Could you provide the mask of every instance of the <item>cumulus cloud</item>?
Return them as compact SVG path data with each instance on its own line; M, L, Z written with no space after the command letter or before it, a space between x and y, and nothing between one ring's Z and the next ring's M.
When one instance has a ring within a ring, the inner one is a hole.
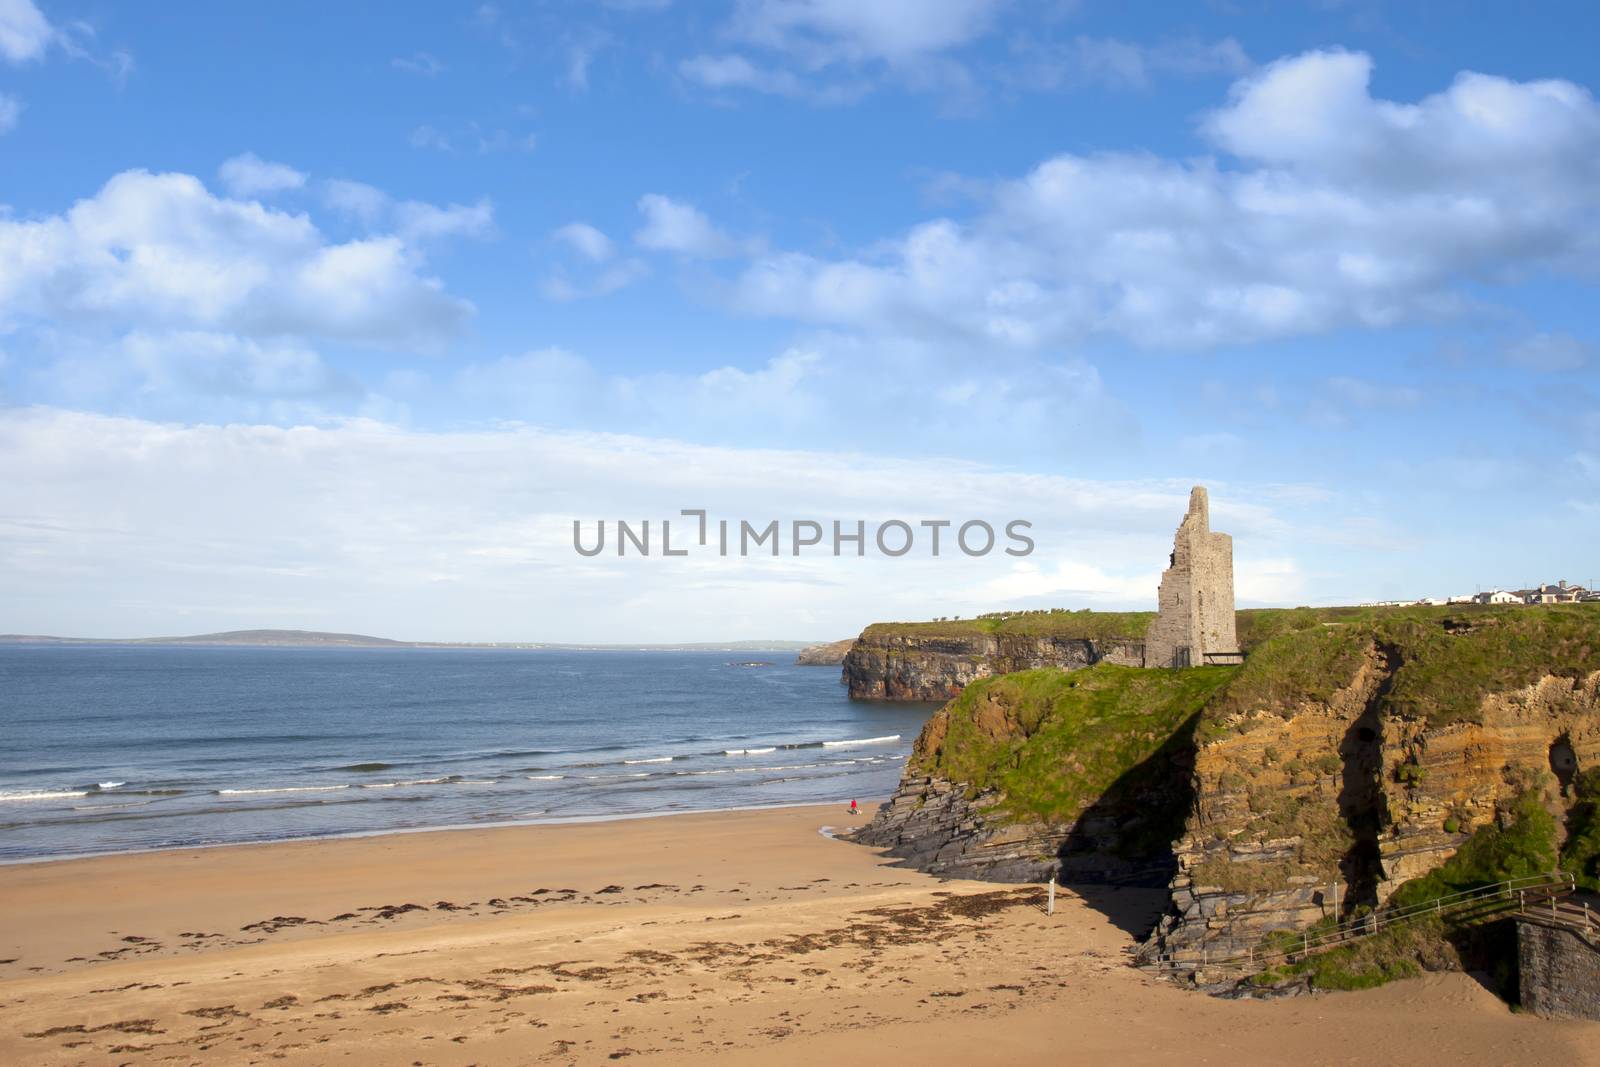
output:
M671 252L698 258L717 258L735 255L740 249L740 244L712 224L705 214L693 205L658 194L646 194L639 199L637 206L645 220L643 226L635 232L634 241L642 247L656 251Z
M1155 597L1151 565L1163 562L1188 489L1179 483L1076 480L949 460L895 460L834 451L710 448L661 438L547 431L521 426L446 433L409 432L365 420L325 426L179 425L41 409L0 410L0 464L12 475L0 482L0 569L10 577L0 612L0 630L116 635L279 625L372 632L423 639L680 640L847 634L883 617L917 618L1014 606L1150 605ZM1011 557L871 558L579 558L571 547L572 520L655 519L674 517L684 507L708 507L714 518L761 520L1031 519L1044 590L1013 578ZM1268 496L1237 488L1214 496L1216 523L1247 542L1264 545L1285 535L1285 514Z
M48 21L32 0L0 0L0 56L13 63L21 63L41 57L49 46L56 38L56 34Z
M243 198L256 197L302 188L306 182L306 175L284 164L262 160L251 151L228 159L219 167L218 176L224 186L233 196Z
M570 248L589 261L599 263L610 259L615 253L615 245L606 234L589 224L579 221L575 221L559 228L552 234L552 238Z
M274 210L254 201L216 197L191 175L135 170L116 175L95 195L79 201L64 213L34 219L0 218L0 302L6 325L35 323L59 329L202 330L256 337L296 336L383 344L407 349L430 345L452 335L474 311L470 303L445 293L439 280L426 274L422 257L403 235L383 233L341 243L329 242L307 216Z
M931 220L855 256L829 259L792 251L759 257L733 283L731 298L743 310L863 329L959 336L1027 347L1115 335L1152 348L1192 348L1296 336L1348 326L1380 327L1457 312L1466 302L1460 279L1502 283L1538 267L1591 275L1600 240L1592 193L1600 179L1600 108L1585 90L1564 81L1521 82L1463 73L1447 90L1410 105L1374 98L1368 90L1369 59L1344 52L1315 52L1280 61L1236 85L1227 104L1206 118L1202 131L1235 160L1174 161L1130 153L1057 156L1021 178L986 186L975 218Z

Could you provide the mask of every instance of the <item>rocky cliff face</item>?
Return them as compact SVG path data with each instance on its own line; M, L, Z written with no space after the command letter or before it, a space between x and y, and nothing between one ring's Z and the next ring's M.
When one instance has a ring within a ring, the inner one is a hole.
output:
M888 627L870 627L853 644L843 662L843 679L852 698L927 701L949 700L974 681L991 676L1044 667L1076 669L1102 662L1133 666L1142 665L1143 642L1129 638L1102 638L1006 633L928 634Z
M1172 905L1146 949L1191 958L1252 948L1267 934L1381 905L1401 883L1438 868L1479 828L1504 824L1513 801L1533 791L1560 825L1577 825L1574 777L1600 765L1600 609L1577 607L1275 615L1261 619L1253 651L1243 666L1161 670L1112 666L1102 640L1018 635L864 634L845 663L860 695L932 695L967 686L924 727L898 792L857 837L932 873L999 880L1135 881L1168 864ZM1065 662L1062 669L986 675L1047 657Z
M1229 675L1225 667L1192 672L1149 672L1104 664L1083 670L1041 669L979 681L929 719L918 738L899 789L854 840L887 849L908 866L944 876L1005 881L1042 881L1053 875L1071 882L1164 885L1173 872L1170 844L1190 806L1192 731L1202 702ZM1040 769L1070 769L1071 778L1054 780Z
M1194 805L1184 834L1174 846L1179 870L1172 883L1172 912L1158 928L1149 949L1182 955L1229 953L1252 947L1271 931L1301 929L1327 916L1348 917L1356 906L1380 906L1401 883L1437 868L1478 828L1491 824L1525 790L1538 788L1559 820L1572 801L1567 789L1578 769L1600 765L1600 670L1592 670L1596 648L1580 649L1572 660L1563 656L1557 640L1541 654L1522 649L1523 662L1463 631L1438 642L1387 642L1381 630L1350 659L1343 684L1320 698L1275 705L1230 693L1208 710L1194 757ZM1417 696L1449 691L1451 659L1482 663L1475 651L1485 652L1490 667L1458 699L1457 708L1419 707Z
M796 659L796 664L804 666L835 666L841 664L855 642L855 638L848 638L838 641L809 646L800 650Z

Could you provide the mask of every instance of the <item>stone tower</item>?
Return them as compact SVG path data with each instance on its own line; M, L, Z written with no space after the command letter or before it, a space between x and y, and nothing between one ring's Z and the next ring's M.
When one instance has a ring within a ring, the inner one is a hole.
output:
M1207 490L1199 486L1192 488L1188 510L1176 532L1171 564L1161 577L1158 596L1158 614L1146 634L1144 663L1146 667L1205 666L1208 655L1225 654L1237 655L1231 536L1210 531Z

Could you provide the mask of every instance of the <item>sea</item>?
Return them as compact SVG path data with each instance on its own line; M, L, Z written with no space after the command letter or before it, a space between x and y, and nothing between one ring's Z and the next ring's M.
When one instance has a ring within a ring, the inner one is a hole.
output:
M0 647L0 861L451 827L570 821L825 802L845 806L891 794L930 705L851 701L835 667L796 666L792 652L383 649L12 645Z

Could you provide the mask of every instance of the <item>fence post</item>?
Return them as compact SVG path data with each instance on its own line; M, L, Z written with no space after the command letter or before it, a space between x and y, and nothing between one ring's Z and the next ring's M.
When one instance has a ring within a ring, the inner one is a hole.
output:
M1056 882L1053 873L1049 879L1048 892L1047 914L1053 915L1055 907L1055 894Z

